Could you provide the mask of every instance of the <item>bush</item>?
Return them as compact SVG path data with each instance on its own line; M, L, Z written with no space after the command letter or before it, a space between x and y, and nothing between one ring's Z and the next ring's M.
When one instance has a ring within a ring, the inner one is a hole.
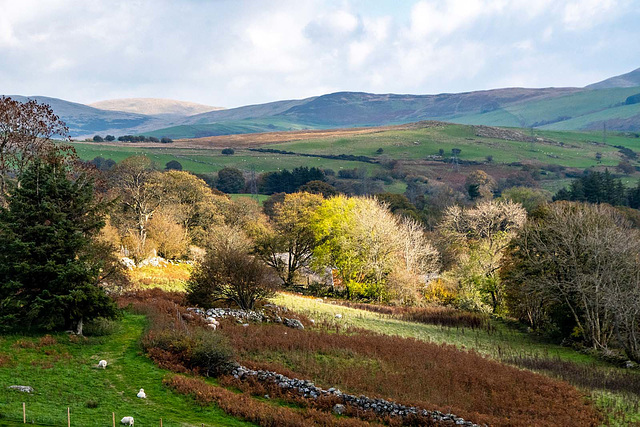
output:
M226 149L222 149L221 153L224 155L233 155L235 152L235 150L231 148L224 148Z
M233 352L227 341L223 336L206 331L201 331L194 336L195 342L192 351L190 361L191 365L199 370L202 375L209 376L215 376L228 371L232 364L233 358Z
M196 304L205 307L210 306L215 300L224 300L236 303L241 309L253 309L256 301L262 298L269 297L278 286L278 280L273 271L258 259L249 255L241 249L233 247L222 247L210 251L202 262L195 267L187 287L187 300L192 304Z

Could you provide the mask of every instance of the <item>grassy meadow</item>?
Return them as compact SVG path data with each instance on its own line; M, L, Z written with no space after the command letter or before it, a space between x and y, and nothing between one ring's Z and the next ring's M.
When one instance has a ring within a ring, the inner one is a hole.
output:
M119 161L132 155L146 154L160 167L172 160L178 160L186 170L196 173L214 173L225 167L235 167L247 172L263 173L304 166L336 170L357 168L366 170L368 177L385 171L381 164L303 156L304 154L321 155L347 155L368 156L382 162L389 159L395 160L410 173L458 186L472 169L483 169L498 179L519 172L523 163L551 169L558 167L568 168L576 172L589 168L600 170L607 168L613 171L623 157L616 145L640 152L640 138L619 133L585 132L512 128L481 137L475 127L461 124L439 124L415 129L384 129L378 132L362 133L341 132L335 136L279 142L261 143L258 136L244 135L242 146L235 146L235 155L222 155L220 147L195 146L180 142L159 146L138 146L134 144L99 144L75 142L74 146L82 159L89 160L99 156ZM540 186L554 192L571 181L548 171L539 177ZM450 162L452 148L461 149L459 159L463 162L475 162L477 165L454 167ZM384 185L385 191L402 193L406 186L397 179ZM266 153L251 151L252 138L256 138L252 146L287 151L297 154ZM532 142L512 140L513 131L519 132L520 138L533 136L539 140ZM623 177L628 184L634 184L638 178L634 175ZM445 162L432 160L443 149ZM596 160L596 153L600 154L600 161ZM382 155L376 152L382 148Z
M125 312L124 317L116 325L111 335L80 338L62 333L54 334L46 338L41 335L3 335L0 341L0 425L22 421L22 402L26 403L27 423L41 425L67 425L66 407L70 407L72 426L110 426L114 411L117 424L123 416L133 416L137 425L159 425L161 417L164 426L207 425L241 426L250 425L227 415L221 410L215 407L202 408L194 403L193 399L173 393L161 384L168 371L159 368L142 353L139 340L147 324L146 317ZM8 385L32 385L35 393L29 394L7 389ZM135 396L140 388L144 388L148 399L140 399ZM108 364L104 370L97 367L97 362L102 359L107 360Z

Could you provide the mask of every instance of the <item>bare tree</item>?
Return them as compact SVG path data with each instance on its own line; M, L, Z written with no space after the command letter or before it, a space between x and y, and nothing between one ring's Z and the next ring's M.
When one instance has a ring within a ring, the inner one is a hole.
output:
M510 249L504 275L510 289L514 289L516 308L518 304L528 312L527 317L538 322L544 320L545 312L554 304L559 304L570 312L585 341L595 348L606 349L615 336L631 358L640 359L638 352L638 326L640 322L640 280L638 276L640 267L640 237L637 230L633 229L616 209L606 205L593 205L564 202L558 202L549 206L543 217L528 222ZM529 295L530 301L521 302L522 295Z
M466 209L456 206L452 206L447 209L438 230L441 236L454 250L457 254L458 262L455 268L454 274L459 282L461 289L469 298L470 308L482 309L485 303L490 305L495 313L502 305L504 291L498 273L505 249L526 220L526 212L520 204L509 201L487 201L479 204L475 207ZM488 295L490 301L484 302L477 301L476 296Z
M235 302L240 308L248 310L253 309L257 300L271 296L277 287L277 279L270 268L265 265L258 259L237 248L230 246L223 246L217 249L210 250L204 260L196 266L189 281L187 297L190 302L203 306L208 306L215 301L222 300Z

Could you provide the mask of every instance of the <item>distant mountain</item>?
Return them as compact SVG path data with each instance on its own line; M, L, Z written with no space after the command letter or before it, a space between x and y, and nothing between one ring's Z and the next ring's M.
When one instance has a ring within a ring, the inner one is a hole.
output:
M72 136L142 134L177 139L260 132L401 124L425 120L435 120L466 124L512 127L527 127L562 130L598 130L604 127L612 131L640 131L640 68L630 73L608 79L583 88L509 88L460 93L448 93L433 95L376 94L357 92L340 92L302 99L280 101L228 109L223 109L178 101L159 99L137 99L102 101L89 106L53 98L33 97L41 102L49 103L56 113L69 125ZM215 109L196 114L200 109ZM15 96L20 101L26 97Z
M607 79L600 82L589 85L587 88L594 89L619 88L637 87L640 86L640 67L634 71Z
M148 115L160 115L189 116L204 113L211 111L225 109L221 107L216 107L190 102L156 98L128 98L126 99L118 99L99 101L88 105L92 107L105 110L127 112Z
M69 126L71 137L86 136L97 134L105 135L109 134L118 135L139 133L167 126L171 123L162 119L144 115L126 112L102 110L85 105L60 99L41 96L33 96L7 95L14 99L25 103L28 99L34 99L41 103L50 105L54 111Z

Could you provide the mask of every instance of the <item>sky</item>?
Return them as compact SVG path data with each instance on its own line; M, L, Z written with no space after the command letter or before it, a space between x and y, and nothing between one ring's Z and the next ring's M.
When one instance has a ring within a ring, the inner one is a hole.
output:
M640 0L299 0L45 0L0 0L0 94L51 96L85 104L106 99L140 97L167 98L227 107L309 97L339 91L426 94L469 91L505 87L583 86L640 68Z

